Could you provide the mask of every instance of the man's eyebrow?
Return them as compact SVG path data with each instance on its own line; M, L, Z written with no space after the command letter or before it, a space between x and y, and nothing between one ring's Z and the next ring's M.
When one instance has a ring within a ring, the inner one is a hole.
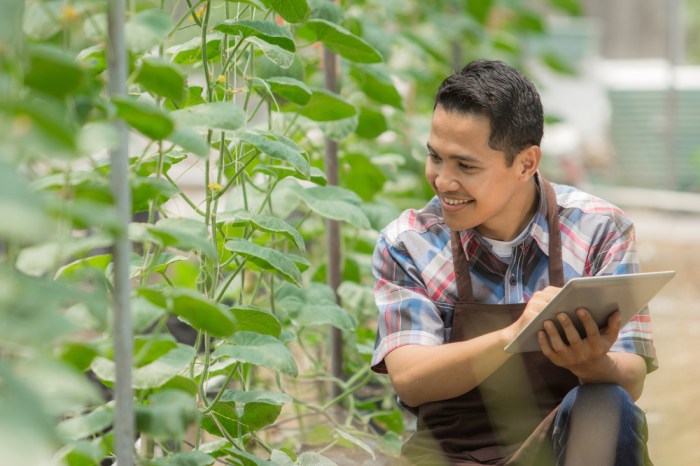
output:
M480 163L480 160L472 156L466 155L451 154L446 157L450 159L455 159L460 161L472 163ZM431 143L426 143L426 147L431 154L440 155L430 144Z

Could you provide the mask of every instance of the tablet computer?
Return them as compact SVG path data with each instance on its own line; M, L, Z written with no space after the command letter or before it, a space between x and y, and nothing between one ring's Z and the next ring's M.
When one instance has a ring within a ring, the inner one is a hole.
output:
M505 347L505 351L514 353L523 352L540 351L537 333L544 328L545 320L552 320L565 342L567 341L562 328L556 318L557 314L564 312L569 316L581 335L585 338L585 330L574 312L579 308L587 308L600 328L606 327L609 316L616 310L621 311L621 322L623 326L644 308L647 304L675 274L675 271L656 272L573 278L561 290L523 330Z

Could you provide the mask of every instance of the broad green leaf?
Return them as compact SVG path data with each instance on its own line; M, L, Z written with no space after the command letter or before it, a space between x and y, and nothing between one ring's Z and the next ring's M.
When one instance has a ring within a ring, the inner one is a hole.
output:
M101 402L97 386L86 378L83 373L64 363L46 358L34 358L31 364L23 364L22 370L16 373L30 387L36 398L35 402L43 406L49 415L60 416L67 412L81 412L87 407ZM52 383L47 383L48 379Z
M362 138L373 139L377 137L389 129L386 120L386 119L381 112L372 108L362 106L359 110L359 118L358 125L356 129L356 134Z
M278 466L277 464L270 461L265 460L251 453L242 450L234 449L230 449L228 452L230 456L236 459L236 464L240 464L242 466Z
M199 450L192 451L172 454L164 458L159 458L149 463L149 466L209 466L215 464L216 460L215 458Z
M241 209L229 213L225 212L221 213L216 217L218 222L234 226L239 226L252 225L257 229L272 233L280 233L294 243L299 250L304 251L305 247L303 238L297 230L286 222L278 217L274 217L255 213Z
M35 276L40 276L54 269L58 269L61 264L71 257L87 253L91 250L97 248L103 248L108 246L112 243L110 238L102 235L96 235L83 238L76 238L60 242L55 242L47 243L23 249L19 254L17 258L16 265L17 269L28 275Z
M169 47L166 52L173 57L173 62L178 64L189 65L201 62L202 56L201 37L195 37L187 42ZM207 59L214 61L220 58L221 34L215 33L207 36L206 49Z
M97 45L81 50L76 57L78 61L82 63L87 70L94 75L102 73L107 68L107 60L106 53L102 45Z
M323 19L333 23L339 24L343 22L344 15L343 10L339 5L334 2L323 0L309 0L309 5L311 8L311 13L310 15L312 19Z
M226 390L221 397L221 402L233 402L238 404L257 403L263 403L280 406L292 402L293 400L290 396L280 392L264 391L257 391L253 390L249 391L235 390Z
M282 410L282 406L267 403L267 402L250 402L245 405L240 420L240 422L252 431L258 430L273 423L279 416Z
M71 443L59 451L55 459L61 460L61 464L66 464L66 466L93 466L99 464L108 454L107 447L102 438L97 438L93 440L81 440Z
M296 48L293 37L287 29L271 21L245 20L238 21L232 20L226 20L214 26L214 29L227 34L240 36L243 40L250 37L256 37L269 44L277 46L284 50L291 52L295 52Z
M220 345L211 355L216 358L228 357L238 362L246 363L265 367L284 374L296 377L298 373L298 370L293 356L287 347L277 339L268 335L263 335L251 332L243 331L234 334L230 340L231 344Z
M324 19L309 19L300 29L299 34L303 37L322 42L327 48L350 61L361 63L378 63L383 61L381 54L366 41L340 26Z
M79 131L77 139L78 147L80 154L86 156L97 153L103 150L115 149L119 143L118 134L113 125L103 121L99 122L89 123L82 127Z
M47 45L34 45L28 49L28 69L25 75L25 84L39 91L55 97L63 97L79 88L83 84L84 73L72 55L58 47Z
M348 432L342 428L336 427L335 433L339 436L344 440L348 442L352 445L360 448L370 455L372 459L377 459L371 447L365 442L364 442L357 437Z
M549 4L558 9L566 13L571 16L578 16L582 15L582 5L580 0L549 0Z
M198 390L197 382L195 379L189 378L189 374L186 376L177 375L168 381L159 388L165 390L179 390L187 393L193 396L197 396Z
M302 106L308 103L311 97L312 93L311 89L303 82L289 77L280 76L278 77L272 77L265 80L255 77L253 79L253 87L257 89L265 89L266 93L272 92L294 103Z
M275 272L281 275L287 280L298 286L301 284L301 273L295 264L282 253L274 249L258 245L247 240L241 239L234 239L225 243L225 248L230 251L245 257L254 264L263 269Z
M165 314L165 309L154 304L150 301L140 296L132 297L131 306L133 331L136 333L140 333L145 331L149 328L159 319Z
M307 19L309 15L309 7L306 0L261 0L263 4L277 13L286 21L290 23L300 23Z
M113 403L109 403L101 406L88 414L76 416L63 421L58 426L58 432L62 437L74 440L85 438L98 434L111 426L113 422Z
M332 92L321 88L314 88L313 93L308 103L301 109L300 113L304 116L312 120L321 122L328 121L334 121L352 117L357 113L355 106L350 103L338 94Z
M205 138L196 130L190 127L181 125L176 127L173 131L167 138L170 141L178 145L183 149L201 158L206 158L209 154L210 148Z
M301 326L325 325L329 324L346 331L353 331L357 324L356 319L336 303L334 292L328 286L317 283L313 283L303 288L295 288L285 284L278 290L276 302L279 308L287 312L292 319Z
M12 14L7 15L3 14L4 20L2 24L4 32L3 36L8 36L5 40L10 39L8 43L17 38L21 37L22 31L29 37L36 40L46 40L57 34L62 28L60 17L61 2L30 2L14 0L7 3L16 8L24 6L26 8L22 17L20 9L20 16L17 18L17 11L11 11Z
M147 57L142 59L140 66L137 71L135 81L141 85L147 90L161 96L171 100L179 104L184 101L186 94L186 75L178 66L166 60L155 57Z
M229 102L213 102L187 107L183 109L172 112L171 115L179 125L210 129L229 130L238 130L245 122L245 113L240 107L233 103Z
M45 213L43 207L43 200L34 192L24 182L14 166L0 162L0 218L5 220L0 222L0 238L13 240L22 244L27 241L36 241L49 236L53 229L53 222Z
M0 106L0 118L5 112L14 121L10 138L7 142L13 143L20 152L40 159L44 158L52 160L59 158L73 157L77 155L77 147L76 132L71 120L65 116L66 107L54 99L49 98L45 99L25 99L14 101L4 101Z
M340 187L332 186L305 188L297 183L292 188L310 209L322 216L330 219L347 222L359 228L365 229L370 228L370 223L366 216L359 206L362 200L357 195L350 191Z
M348 137L356 131L359 121L358 115L356 114L351 117L334 121L320 122L315 123L323 133L326 138L339 142Z
M475 19L481 24L485 24L489 17L494 0L482 0L474 1L470 0L466 2L466 10L469 15Z
M577 72L573 65L565 58L554 52L546 51L540 55L541 60L552 70L558 73L565 75L572 76L576 76Z
M197 220L185 218L165 218L158 221L155 226L147 226L149 232L160 240L165 247L173 247L185 251L198 250L212 257L217 254L216 249L209 239L208 232L206 226L203 222Z
M225 337L229 336L236 331L236 323L229 314L218 305L207 299L196 291L184 288L169 289L166 295L170 300L170 304L168 310L182 318L197 330L207 331L212 335L218 337Z
M387 179L381 169L363 154L355 153L347 153L342 156L339 165L339 177L342 185L348 187L365 201L369 201L373 199L375 195L381 191ZM357 180L363 180L363 183L357 183Z
M339 466L335 462L324 456L319 453L311 451L305 451L299 455L295 464L299 466Z
M362 91L370 98L380 103L390 105L398 109L402 109L402 100L392 81L390 76L384 67L377 65L374 66L354 64L351 68L350 74L357 83Z
M155 361L149 364L134 370L132 384L133 388L138 389L145 389L158 388L177 375L186 370L195 354L195 350L193 347L179 344L178 347L172 350L162 357ZM103 381L109 384L113 384L116 379L116 374L114 362L105 358L97 357L91 365L93 372Z
M305 79L305 67L301 60L294 55L293 62L284 68L264 54L257 57L255 63L256 76L261 79L266 80L275 77L288 77L303 82Z
M174 128L174 123L170 116L159 107L153 104L137 100L132 97L122 96L113 96L112 101L117 109L117 114L120 118L124 119L127 124L151 139L160 140L165 138L170 135Z
M187 156L184 154L174 151L161 154L157 151L153 151L153 152L143 155L136 156L129 159L130 165L136 175L143 177L147 177L151 175L157 174L160 168L161 173L165 173L174 165L186 160Z
M262 152L269 156L288 163L298 170L302 174L308 178L310 175L310 169L308 160L308 156L305 151L295 144L287 139L282 139L278 141L276 136L272 134L245 133L241 138L241 141L246 142L252 145Z
M164 179L155 177L145 177L135 176L130 179L130 183L132 198L132 212L147 212L154 201L158 205L162 204L179 192L178 188L174 186Z
M147 434L156 441L163 442L171 440L182 441L189 425L198 419L199 413L196 402L193 396L179 390L162 390L150 396L147 405L136 406L135 411L138 430Z
M94 358L98 354L97 345L91 344L91 342L64 342L58 349L58 354L61 361L82 372L89 368L90 364Z
M538 13L521 8L520 8L514 16L514 23L517 29L521 31L526 31L532 33L544 34L546 31L546 27L542 16Z
M295 53L287 50L279 46L270 43L256 36L252 36L245 39L248 42L254 44L257 48L263 52L266 57L282 69L285 69L291 67L295 61Z
M107 268L110 264L112 260L112 254L102 254L100 255L95 255L74 261L58 269L55 276L56 279L63 278L73 278L80 277L81 272L83 272L87 269L93 269L104 274Z
M169 334L149 334L141 336L137 336L133 338L134 343L133 352L134 356L133 363L134 367L141 367L151 363L163 356L177 347L175 339Z
M151 9L139 12L130 18L125 25L125 36L127 47L134 53L144 52L160 44L164 41L173 25L169 15L166 12L159 9Z
M272 176L276 179L281 180L287 177L291 177L310 181L318 185L325 186L327 183L326 175L322 170L317 167L311 166L310 169L310 178L307 178L297 171L289 167L277 165L273 166L265 164L260 164L255 167L254 172L261 172L267 175Z
M265 309L249 306L240 305L229 309L237 324L238 331L249 331L272 336L278 339L281 334L281 325L277 317L273 314Z

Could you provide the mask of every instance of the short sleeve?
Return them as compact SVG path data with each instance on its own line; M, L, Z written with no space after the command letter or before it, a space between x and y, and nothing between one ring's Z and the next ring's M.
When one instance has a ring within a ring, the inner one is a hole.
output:
M594 261L594 275L611 275L635 273L640 271L636 245L636 238L633 224L627 221L606 236ZM617 340L611 348L611 352L625 352L638 354L644 358L647 366L647 372L652 372L658 368L658 362L653 341L651 318L648 307L644 307L640 313L631 319L621 330Z
M374 287L375 299L378 310L377 337L371 365L373 371L386 374L387 370L384 361L385 356L396 348L406 345L439 345L445 342L445 326L441 310L429 297L419 269L415 265L415 261L400 241L401 235L392 243L385 234L381 234L375 246L372 267L375 283Z

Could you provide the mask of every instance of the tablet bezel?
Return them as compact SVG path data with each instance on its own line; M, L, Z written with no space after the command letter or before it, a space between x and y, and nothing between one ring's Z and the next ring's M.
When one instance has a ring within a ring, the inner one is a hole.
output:
M558 328L560 335L564 336L563 330L554 316L564 311L571 318L581 334L585 336L582 325L574 313L577 308L587 308L600 328L606 327L609 315L617 309L621 311L621 322L623 326L644 308L648 303L675 274L675 271L639 273L574 278L568 281L559 293L503 350L513 353L522 352L540 351L537 333L543 329L545 320L552 320Z

